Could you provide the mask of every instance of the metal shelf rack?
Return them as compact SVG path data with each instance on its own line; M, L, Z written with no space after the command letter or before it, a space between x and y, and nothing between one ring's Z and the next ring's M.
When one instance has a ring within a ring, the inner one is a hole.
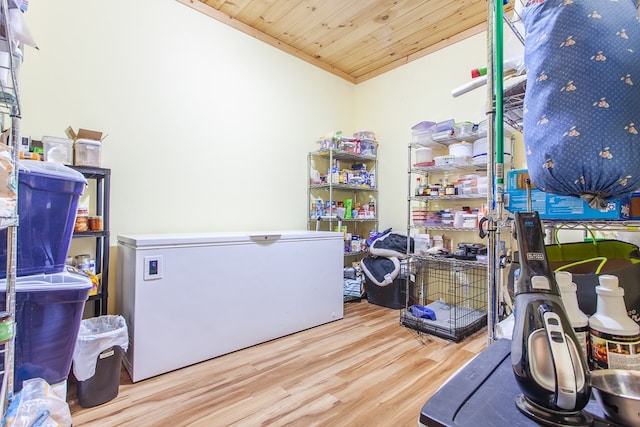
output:
M311 190L316 189L329 189L331 186L335 190L360 191L372 191L372 187L365 187L360 185L340 184L332 184L326 183L328 184L313 184L309 187Z
M101 231L74 232L73 238L95 238L95 244L96 274L99 278L99 289L97 294L89 296L88 300L94 303L94 316L106 315L108 311L108 285L109 271L110 249L109 239L110 233L110 190L111 170L104 168L92 166L69 166L82 174L86 179L94 182L95 186L96 199L95 214L102 217L103 226Z
M307 187L307 229L312 230L338 230L343 231L345 238L343 257L345 267L354 266L369 253L360 245L354 248L347 239L349 234L360 235L360 243L368 238L372 230L378 231L378 191L376 179L371 180L370 173L377 174L377 159L374 150L361 153L342 150L338 140L335 147L321 149L308 153L308 176L311 177L312 169L321 172L327 172L325 181L320 183L309 183ZM332 181L333 167L341 161L364 164L369 177L357 183L344 183ZM373 201L374 211L368 210L364 215L354 218L345 218L336 214L337 204L347 198L351 198L354 206L359 203L368 209ZM315 205L320 201L329 204L329 209L318 214ZM344 294L344 302L360 300L362 296L358 297Z
M486 199L487 195L483 194L469 193L471 194L462 195L426 196L412 196L409 198L413 201L422 201L426 202L432 200L465 200L482 199Z
M14 351L15 329L15 292L17 260L17 227L19 222L17 208L17 195L18 172L17 164L20 128L21 111L19 97L18 74L17 68L19 64L13 54L9 54L9 70L6 70L8 76L6 84L0 84L0 114L4 126L6 117L10 122L10 133L8 139L11 169L8 174L7 196L3 198L3 211L0 220L0 228L7 228L7 255L5 296L6 300L5 311L0 313L0 322L2 326L2 333L0 339L4 361L2 374L1 401L1 411L3 418L9 402L13 399L14 381ZM1 24L4 28L10 51L13 53L14 42L8 16L8 0L2 0L0 6Z
M487 263L463 258L425 253L416 248L413 252L408 244L407 250L411 266L409 275L405 278L406 306L400 312L400 324L415 330L455 341L460 340L484 327L487 321ZM414 163L416 149L426 146L445 148L450 144L462 140L452 135L449 139L427 144L412 142L408 145L407 218L407 234L421 230L427 231L459 232L458 237L464 240L469 237L469 233L478 233L478 227L457 227L434 224L430 221L415 221L412 213L417 201L432 214L439 210L440 203L453 206L455 202L468 201L476 205L487 202L488 196L486 192L448 195L424 195L416 196L412 190L413 179L417 176L431 180L442 175L444 180L450 175L461 175L478 172L483 175L488 172L487 163L480 164L467 161L462 161L441 165ZM437 311L435 319L426 319L415 316L412 307L413 303ZM486 132L478 132L473 137L465 136L464 141L472 141L486 136Z
M561 228L565 230L570 230L574 229L585 230L585 227L590 230L597 231L640 231L640 221L628 220L595 221L587 220L579 221L561 220L547 220L543 219L542 222L547 230L548 229Z

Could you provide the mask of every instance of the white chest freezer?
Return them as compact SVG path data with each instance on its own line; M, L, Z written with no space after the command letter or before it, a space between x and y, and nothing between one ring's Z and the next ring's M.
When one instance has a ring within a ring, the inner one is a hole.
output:
M124 362L133 382L141 380L273 339L343 318L343 233L312 231L280 231L276 232L242 233L118 235L118 267L117 296L118 312L124 316L128 325L130 344Z

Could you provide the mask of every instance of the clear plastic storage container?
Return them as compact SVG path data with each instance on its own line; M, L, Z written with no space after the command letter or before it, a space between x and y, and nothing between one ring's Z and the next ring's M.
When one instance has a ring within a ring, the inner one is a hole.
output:
M52 162L64 164L73 164L73 140L68 138L64 138L49 136L43 136L42 141L43 146L44 160L48 162Z
M79 165L100 167L101 159L101 145L100 141L85 139L77 139L75 143L75 165Z

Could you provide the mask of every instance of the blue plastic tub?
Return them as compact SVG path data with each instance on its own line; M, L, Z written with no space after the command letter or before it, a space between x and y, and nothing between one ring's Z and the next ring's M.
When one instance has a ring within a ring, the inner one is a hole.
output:
M38 377L45 379L49 384L56 384L67 379L71 368L73 353L85 305L91 286L91 280L83 273L70 271L47 275L38 275L16 278L16 323L17 327L15 343L14 364L14 388L16 392L22 389L22 381ZM4 309L6 302L5 296L6 279L1 279L0 284L0 308ZM0 357L0 367L4 368L4 360Z
M17 276L24 276L42 273L54 273L63 271L74 227L79 197L83 192L87 182L82 174L61 164L36 161L21 161L19 165L18 184L18 213L19 217L17 255ZM7 246L7 229L0 230L0 278L6 278Z

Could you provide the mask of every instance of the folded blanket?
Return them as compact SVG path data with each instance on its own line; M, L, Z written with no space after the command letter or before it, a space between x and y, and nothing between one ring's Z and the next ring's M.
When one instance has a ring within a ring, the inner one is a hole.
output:
M356 268L352 266L353 267L345 267L343 270L343 275L344 279L350 279L354 280L357 279L357 275L358 275Z
M415 317L428 319L432 320L436 320L436 316L435 312L431 309L425 306L419 305L411 305L410 308L411 314Z
M345 278L343 285L343 295L345 296L362 297L363 292L362 288L362 284L361 280L357 279L349 279Z
M395 278L399 275L400 269L400 262L397 257L384 258L382 257L375 258L371 257L366 257L361 262L361 266L366 276L366 279L379 286L385 286L391 284Z
M388 257L396 257L402 259L407 257L407 236L399 233L389 233L372 242L369 251L373 256ZM409 246L411 252L414 252L414 239L410 237Z

